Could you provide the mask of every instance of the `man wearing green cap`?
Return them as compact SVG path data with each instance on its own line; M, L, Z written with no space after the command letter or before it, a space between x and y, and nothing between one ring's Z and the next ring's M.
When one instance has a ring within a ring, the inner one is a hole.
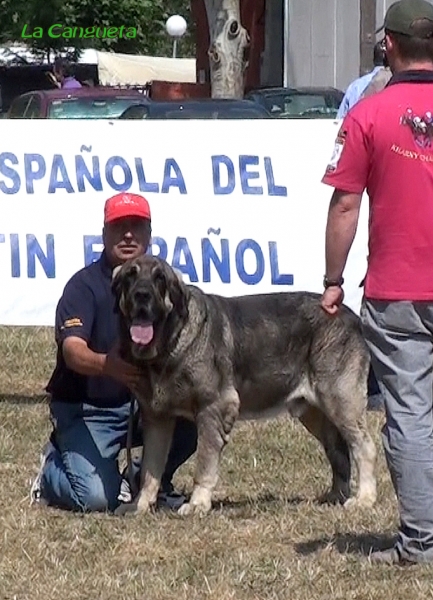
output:
M402 0L392 4L385 16L384 29L384 47L393 76L384 90L357 103L344 120L336 141L334 153L323 180L335 188L330 204L326 234L326 272L321 307L331 315L337 314L343 300L343 271L356 231L363 192L367 190L370 201L368 264L361 315L364 334L371 353L372 365L385 401L386 421L383 431L383 444L400 509L400 527L395 545L387 550L372 552L370 561L392 564L412 564L433 561L433 83L433 4L424 0Z

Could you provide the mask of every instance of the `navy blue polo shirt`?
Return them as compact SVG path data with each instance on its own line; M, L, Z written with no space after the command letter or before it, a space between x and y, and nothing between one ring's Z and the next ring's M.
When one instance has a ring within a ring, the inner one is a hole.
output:
M99 260L77 272L66 285L56 310L55 327L55 334L57 345L57 363L46 389L55 401L84 402L100 406L120 405L130 400L130 391L110 377L81 375L68 368L63 357L62 344L67 337L75 336L84 339L90 349L97 353L108 353L113 347L118 336L118 316L115 312L115 298L111 288L112 270L104 251Z

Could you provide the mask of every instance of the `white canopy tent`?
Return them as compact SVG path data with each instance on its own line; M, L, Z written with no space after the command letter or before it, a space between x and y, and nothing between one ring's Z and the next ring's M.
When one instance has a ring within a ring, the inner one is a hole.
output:
M160 80L174 82L196 82L196 59L158 57L112 53L90 49L82 50L78 63L97 64L99 80L101 85L144 85L153 80ZM19 63L19 58L23 59L21 64L47 64L47 57L39 58L33 55L30 49L26 46L13 44L7 47L0 47L0 61L4 64Z
M130 55L96 51L97 59L99 82L103 85L144 85L153 80L161 80L173 82L196 82L196 63L195 59L184 59Z

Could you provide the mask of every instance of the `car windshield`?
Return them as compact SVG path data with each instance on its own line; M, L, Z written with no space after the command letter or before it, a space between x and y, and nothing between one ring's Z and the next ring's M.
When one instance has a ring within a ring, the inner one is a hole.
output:
M307 94L297 93L295 94L285 94L268 96L264 99L266 107L273 117L284 118L321 117L325 117L334 118L337 114L340 102L336 95L328 94Z
M53 119L104 119L117 118L125 109L134 104L138 104L143 101L141 98L120 96L122 97L76 98L55 99L50 103L48 113L48 118Z
M160 108L153 110L150 108L147 118L152 119L258 119L265 118L267 114L253 108L225 107L221 108L209 106L204 106L199 108L187 107L161 110Z

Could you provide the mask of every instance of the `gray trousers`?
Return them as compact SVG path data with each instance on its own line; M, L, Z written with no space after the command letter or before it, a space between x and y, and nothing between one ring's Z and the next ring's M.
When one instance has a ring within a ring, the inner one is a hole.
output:
M385 454L399 505L401 523L396 547L402 558L413 561L433 561L433 302L383 301L364 300L361 310L361 317L364 335L371 353L372 365L385 403L386 423L382 431Z

